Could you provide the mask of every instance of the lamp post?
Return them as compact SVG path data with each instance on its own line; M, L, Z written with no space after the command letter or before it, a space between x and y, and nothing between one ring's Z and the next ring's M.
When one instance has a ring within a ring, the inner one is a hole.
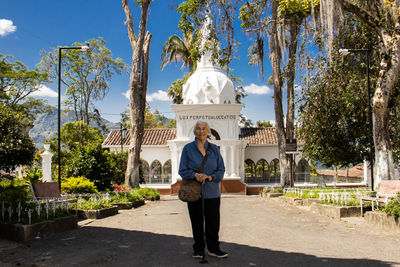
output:
M58 50L58 181L60 190L61 192L61 153L60 155L61 149L61 76L62 56L62 50L76 50L87 51L89 48L88 44L83 46L59 47Z
M365 52L366 60L366 64L367 84L368 104L368 108L367 110L368 114L369 128L369 132L370 154L370 165L371 185L371 190L374 191L374 184L373 163L373 143L372 136L373 138L372 117L371 103L370 84L370 76L369 72L370 66L370 50L368 49L339 49L339 53L346 55L353 52Z

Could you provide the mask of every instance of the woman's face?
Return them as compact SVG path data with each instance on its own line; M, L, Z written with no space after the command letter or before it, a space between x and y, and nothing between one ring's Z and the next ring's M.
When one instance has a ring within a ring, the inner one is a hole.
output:
M195 130L195 134L196 138L203 141L206 140L210 133L206 124L198 124Z

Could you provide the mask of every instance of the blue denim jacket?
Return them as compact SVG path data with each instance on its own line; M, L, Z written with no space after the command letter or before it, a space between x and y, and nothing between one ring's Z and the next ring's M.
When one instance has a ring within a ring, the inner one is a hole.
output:
M206 199L219 197L221 194L220 187L220 183L223 178L225 170L224 162L222 157L218 148L215 144L210 144L210 148L211 149L207 150L208 145L208 141L206 141L205 146L208 157L204 166L202 173L213 177L213 182L207 181L204 186L204 198ZM195 179L194 176L196 172L200 167L203 159L203 156L197 146L197 142L196 140L184 146L181 156L179 170L179 175L184 179Z

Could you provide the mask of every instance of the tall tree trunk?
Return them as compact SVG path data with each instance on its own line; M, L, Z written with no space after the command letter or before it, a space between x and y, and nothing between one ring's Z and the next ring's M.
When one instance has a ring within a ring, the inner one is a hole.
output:
M290 175L289 171L290 167L290 162L287 157L286 150L286 136L284 127L284 123L282 101L282 75L280 66L282 57L278 37L278 4L276 0L272 0L272 25L270 31L270 45L270 60L272 65L273 73L274 95L274 105L276 125L276 131L278 139L278 146L280 162L281 182L281 186L290 186Z
M365 10L358 7L348 0L341 0L345 10L354 14L368 24L376 33L380 40L380 49L381 57L380 70L374 95L372 99L373 119L373 130L375 153L374 187L378 186L381 181L395 179L393 155L391 146L391 142L388 131L388 106L392 92L400 75L400 21L398 15L394 22L394 26L381 19L377 6L381 6L388 4L376 1L370 10ZM391 33L392 26L396 29ZM397 12L397 10L392 11Z
M383 180L390 180L395 179L394 165L392 149L388 130L388 119L389 113L388 109L391 93L397 81L400 74L400 35L398 32L392 41L390 49L386 49L386 50L380 64L380 71L374 95L372 99L373 115L373 129L375 152L375 177L374 186L376 187Z
M141 17L139 25L139 30L137 39L134 32L132 15L128 4L128 0L122 0L122 6L126 15L126 23L128 31L128 36L133 50L132 59L132 67L129 86L130 90L130 117L131 121L130 126L130 143L128 151L128 161L125 176L125 184L129 186L135 187L139 185L139 171L141 144L142 144L144 128L144 117L145 111L148 76L149 48L152 35L148 32L146 34L146 29L148 10L151 0L143 0L141 3Z
M296 64L296 59L299 31L300 33L301 19L294 17L289 19L289 25L290 41L288 46L289 50L287 69L286 81L287 85L287 105L286 128L286 139L294 140L294 125L295 115L294 92L294 87ZM294 186L293 163L294 159L293 154L288 154L287 156L289 160L289 168L290 186Z
M298 42L298 37L300 29L301 24L301 20L295 18L291 18L289 22L290 41L288 46L289 50L287 70L287 106L286 129L286 138L290 139L294 139L294 126L295 115L294 92L295 71L296 67L296 58Z

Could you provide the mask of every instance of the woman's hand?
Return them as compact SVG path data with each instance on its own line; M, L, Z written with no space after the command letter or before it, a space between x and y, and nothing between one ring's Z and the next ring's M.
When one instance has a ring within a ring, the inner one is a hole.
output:
M202 173L196 173L195 176L195 178L199 183L204 184L207 180L212 181L212 177Z

